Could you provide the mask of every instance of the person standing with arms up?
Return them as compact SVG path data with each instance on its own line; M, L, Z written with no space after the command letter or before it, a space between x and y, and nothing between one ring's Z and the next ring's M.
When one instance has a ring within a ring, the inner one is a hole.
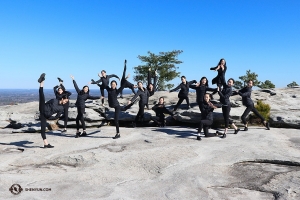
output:
M210 70L213 70L218 72L217 76L212 80L212 84L217 84L218 89L219 87L220 92L222 87L225 83L226 84L225 74L227 70L227 67L226 62L224 58L221 58L217 66L215 67L210 68ZM216 91L211 94L211 99L213 99L213 95L217 93L217 91Z
M234 95L238 94L239 95L242 97L242 102L245 107L246 105L246 108L241 118L244 125L245 126L244 131L248 131L248 124L246 120L247 115L252 111L256 116L260 118L262 122L267 129L268 130L270 130L269 124L264 118L257 110L254 106L254 104L251 98L251 94L253 85L253 81L251 80L249 80L247 84L247 86L240 90L234 92Z
M173 112L177 110L177 109L181 104L184 101L182 100L186 100L187 105L188 109L190 109L189 96L188 98L189 89L190 85L194 83L197 83L197 81L195 80L188 82L187 83L186 78L187 77L183 76L181 78L182 83L180 84L175 88L169 91L172 92L176 91L180 89L179 94L178 92L178 97L179 99L177 103L174 108Z
M143 83L142 82L138 82L138 90L134 97L128 102L128 104L132 104L137 98L138 97L140 97L139 104L139 110L136 116L135 120L132 125L133 125L134 129L139 120L142 121L144 121L144 109L146 104L148 103L149 93L147 89L143 87Z
M54 92L55 95L58 100L62 98L65 94L68 98L70 97L72 93L68 91L66 91L64 86L63 84L63 80L59 78L58 79L60 84L56 86L53 88ZM67 132L68 113L69 105L69 100L67 103L63 105L64 109L64 128L62 132Z
M63 96L59 99L52 99L45 103L45 98L43 88L44 87L45 73L42 73L39 78L38 81L40 83L39 92L39 106L41 125L41 134L44 144L44 148L51 148L55 147L51 145L47 141L45 132L46 128L46 121L47 119L52 120L58 119L64 110L63 105L67 103L69 98L65 95ZM51 116L56 113L56 116Z
M120 78L116 75L115 74L107 75L106 76L106 71L104 70L102 70L100 75L100 73L97 75L101 78L99 80L95 81L92 79L91 80L91 84L98 84L98 87L100 84L100 90L101 96L105 97L104 96L104 92L105 88L109 85L109 79L113 77L118 78L120 82ZM102 106L104 106L104 98L102 98Z
M88 99L100 99L100 96L90 96L89 91L89 87L86 85L80 90L75 80L74 81L74 76L71 75L76 92L78 93L76 102L75 104L77 108L77 114L78 112L76 119L76 127L77 129L75 138L81 137L87 135L86 130L86 128L83 114L85 113L85 101ZM79 125L79 120L81 123L83 131L82 134L79 131L80 126Z

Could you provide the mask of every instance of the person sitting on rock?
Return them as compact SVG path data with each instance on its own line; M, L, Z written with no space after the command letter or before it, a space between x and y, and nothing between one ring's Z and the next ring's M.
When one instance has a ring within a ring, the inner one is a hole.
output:
M169 92L173 92L179 90L180 88L179 94L178 92L178 97L179 99L173 110L173 112L177 110L177 109L181 104L184 101L182 100L186 100L187 105L188 109L191 108L190 106L188 94L189 92L189 86L194 83L198 83L197 82L196 80L190 81L191 82L186 81L186 77L184 76L182 76L181 79L182 83L180 84L175 88L169 91Z
M124 85L121 85L122 86L118 89L116 88L117 86L117 82L114 80L110 82L111 87L107 86L106 85L106 89L108 93L108 99L109 107L114 108L115 110L114 118L114 122L116 127L116 134L113 138L113 139L117 139L120 138L119 123L119 115L120 111L125 111L132 106L132 103L124 107L121 107L117 99L117 97L122 90L124 89ZM100 98L104 98L103 96ZM122 83L124 84L124 82Z
M95 81L92 79L91 80L91 84L97 84L100 88L100 90L101 96L105 97L104 96L104 91L106 87L107 87L109 83L109 79L113 77L118 78L120 81L120 79L117 75L113 74L109 75L106 75L106 71L104 70L102 70L100 75L100 73L97 75L101 78L99 80ZM104 106L104 98L102 98L102 106Z
M158 104L157 104L151 108L153 109L156 114L156 116L155 117L151 116L151 121L152 119L155 123L155 125L157 125L161 127L164 127L165 125L165 115L163 114L168 114L172 116L175 120L175 118L174 114L167 109L164 104L164 97L160 97L159 100Z
M212 88L209 88L208 83L208 81L206 77L202 77L200 80L200 82L195 85L190 85L190 89L191 88L196 90L196 100L198 105L201 112L202 113L203 111L203 107L202 109L204 99L204 95L205 95L207 91L215 91L218 89L214 88L216 89Z
M130 74L129 74L125 77L126 72L126 68L127 60L125 60L124 64L124 68L122 77L121 82L121 87L123 84L124 88L128 88L131 89L134 94L136 94L135 90L133 89L137 88L137 86L133 84L126 80L129 78ZM123 98L123 88L120 92L120 98Z
M60 99L52 99L48 101L45 104L45 98L43 89L45 77L45 73L42 73L39 78L38 81L40 83L39 92L39 106L41 125L41 135L43 139L44 144L44 148L51 148L55 147L51 145L47 141L45 132L46 126L46 119L53 120L58 119L62 113L63 113L64 109L63 105L67 103L68 103L69 100L67 95L62 96ZM56 117L51 115L56 114Z
M128 102L128 104L132 104L137 98L138 97L140 97L139 104L139 110L135 118L135 121L132 123L133 127L136 127L136 125L138 122L139 121L144 121L144 110L145 106L148 102L149 95L150 95L148 90L147 89L143 87L143 83L140 80L138 83L138 90L134 97Z
M233 126L235 130L233 134L237 134L238 133L240 129L238 129L230 118L231 103L229 98L232 94L232 87L234 84L234 79L232 78L230 78L227 83L227 86L225 83L221 92L219 87L218 86L217 90L220 97L220 101L222 104L222 111L224 119L225 125L225 129L223 134L221 138L226 138L226 134L229 126L229 124ZM221 133L217 131L218 134Z
M68 98L69 100L69 97L70 97L72 93L68 91L67 92L63 84L63 80L58 77L59 83L61 83L53 88L54 92L55 95L58 100L62 98L62 96L66 95ZM67 103L63 105L64 109L64 128L62 132L67 132L68 113L69 105L69 101Z
M199 125L198 131L197 140L201 140L200 134L203 128L205 136L206 137L213 137L217 135L218 134L213 133L209 133L208 129L213 123L213 110L217 108L222 106L218 104L212 104L214 103L210 102L210 94L206 93L204 96L204 101L200 102L202 103L201 110L202 108L201 115L201 119Z
M84 86L82 90L80 90L75 80L74 81L74 76L71 75L76 92L78 93L76 102L75 104L77 108L77 114L78 112L76 119L76 127L77 129L75 138L81 137L87 135L86 130L86 128L83 114L85 113L85 101L88 99L100 99L100 96L91 96L89 93L89 87L86 85ZM79 120L81 123L83 131L82 134L79 131Z
M150 66L148 70L147 83L147 89L149 92L149 96L153 96L156 91L157 85L157 79L158 77L157 70L155 70L153 79L153 83L151 80L152 78L151 73L151 69ZM146 106L149 111L149 102L147 102Z
M245 126L244 131L248 131L248 124L246 120L247 115L252 111L256 116L260 118L262 122L267 129L268 130L270 130L269 124L264 118L257 110L254 106L254 104L251 98L251 94L253 85L253 81L251 80L250 80L247 82L247 86L240 90L236 91L233 92L233 95L240 95L242 98L242 102L245 107L246 105L246 108L244 112L241 117L242 121L244 125Z

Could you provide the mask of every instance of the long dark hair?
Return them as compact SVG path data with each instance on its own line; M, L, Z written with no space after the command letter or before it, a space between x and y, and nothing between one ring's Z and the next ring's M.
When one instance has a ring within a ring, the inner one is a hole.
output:
M80 94L85 94L84 89L86 86L88 89L88 90L86 94L89 94L89 88L86 84L84 87L83 85L82 91L81 89Z
M224 67L228 67L226 65L226 60L223 58L221 58L217 66L219 66L221 63L223 59L225 62Z
M208 79L206 77L202 77L200 80L200 85L202 85L202 80L205 79L206 79L206 83L205 86L208 87Z

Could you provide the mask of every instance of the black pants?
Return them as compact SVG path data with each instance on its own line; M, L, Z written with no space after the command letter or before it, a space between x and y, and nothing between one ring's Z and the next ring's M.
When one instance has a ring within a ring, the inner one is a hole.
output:
M198 103L199 108L201 112L202 114L203 112L203 100L202 102L200 101L196 102Z
M116 128L116 133L119 133L119 115L120 111L125 111L132 106L130 105L122 107L119 105L115 107L114 106L115 112L114 117L114 121Z
M45 107L45 98L43 90L43 87L40 87L39 90L39 109L40 113L41 127L41 135L44 141L46 138L45 130L46 128L46 124Z
M188 95L187 97L179 97L179 99L177 103L174 108L174 111L177 110L177 109L181 104L183 101L183 100L187 100L186 101L188 108L190 106L189 101Z
M105 88L100 87L100 90L101 96L105 97L104 96L104 90ZM104 98L100 101L102 101L102 104L104 104Z
M230 126L228 125L233 123L233 121L228 117L230 117L230 113L231 107L230 105L226 106L222 106L222 111L225 124L225 128L227 128Z
M245 125L247 124L246 120L246 116L252 111L255 115L261 119L263 123L265 121L264 117L260 114L254 106L254 104L253 104L249 106L248 105L244 112L242 116L241 117L243 124Z
M139 120L139 118L142 122L144 118L144 112L145 104L143 103L139 103L139 110L136 116L135 120L136 124Z
M213 121L214 120L210 120L204 119L205 120L201 120L199 126L198 132L200 133L202 129L203 128L205 136L206 137L214 137L215 135L216 134L210 133L209 133L208 129L209 129L208 127L212 125Z
M77 107L77 114L78 112L76 119L76 127L78 131L80 127L79 124L79 122L80 120L83 130L87 129L86 128L83 114L85 113L85 108L79 107Z
M128 81L127 82L125 75L126 77L126 65L124 65L124 68L122 77L121 81L121 85L124 85L124 88L128 88L131 89L134 94L136 94L135 90L134 89L134 85L132 84ZM120 93L121 96L123 96L123 89Z
M63 105L64 109L64 128L67 128L68 116L69 102L67 102L67 103Z
M165 116L151 116L151 120L153 120L156 124L165 125L164 122L165 124Z

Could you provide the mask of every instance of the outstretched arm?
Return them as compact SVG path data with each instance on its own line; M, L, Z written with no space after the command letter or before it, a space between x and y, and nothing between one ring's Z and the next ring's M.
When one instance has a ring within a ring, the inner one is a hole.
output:
M181 84L180 83L177 87L169 91L172 92L179 90L181 88Z
M74 81L74 76L71 75L71 79L72 78L75 89L77 92L78 93L80 93L80 90L75 80Z
M117 75L113 74L109 75L106 76L109 78L110 78L114 77L119 79L120 81L120 79Z

